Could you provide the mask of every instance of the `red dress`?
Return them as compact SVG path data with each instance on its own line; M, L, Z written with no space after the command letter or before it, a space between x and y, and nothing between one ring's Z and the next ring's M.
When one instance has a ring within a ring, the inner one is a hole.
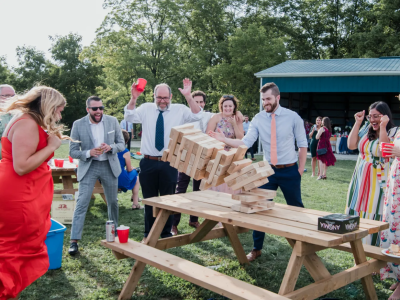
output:
M29 173L21 176L14 171L12 153L12 145L7 137L2 137L2 159L0 163L0 300L16 297L23 290L47 271L49 266L49 260L45 243L46 236L51 226L50 212L53 194L53 182L51 170L46 162L52 158L53 154L37 168ZM47 146L47 133L38 125L39 135L38 151Z
M330 139L331 135L329 131L326 127L324 127L325 131L321 134L317 147L317 152L319 148L320 149L325 148L327 149L327 153L323 155L318 155L318 151L317 154L317 159L320 160L328 166L334 166L336 159L333 153L332 148L330 143Z

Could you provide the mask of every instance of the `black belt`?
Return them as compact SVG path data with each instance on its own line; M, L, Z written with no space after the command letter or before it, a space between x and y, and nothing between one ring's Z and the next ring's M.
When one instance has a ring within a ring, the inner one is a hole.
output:
M278 168L277 169L290 167L295 165L297 163L292 163L290 164L276 165L270 165L274 168Z

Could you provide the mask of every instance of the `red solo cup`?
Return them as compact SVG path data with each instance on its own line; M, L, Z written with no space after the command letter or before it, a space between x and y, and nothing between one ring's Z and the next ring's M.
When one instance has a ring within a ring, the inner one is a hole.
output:
M392 154L384 149L387 148L385 149L389 148L393 148L394 146L394 144L392 143L381 143L382 147L382 156L385 157L390 157L391 155Z
M142 92L143 92L147 83L147 80L142 78L138 78L136 87L137 91Z
M121 243L127 243L129 235L129 229L130 227L122 225L118 227L117 226L117 231L120 244Z
M63 167L64 164L64 160L59 160L59 167Z
M69 162L72 163L73 163L73 159L70 155L69 157Z
M54 163L56 167L60 167L60 160L58 159L54 159Z

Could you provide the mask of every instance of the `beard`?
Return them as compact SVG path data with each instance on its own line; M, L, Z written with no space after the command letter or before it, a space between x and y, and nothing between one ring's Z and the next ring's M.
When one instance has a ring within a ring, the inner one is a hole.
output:
M273 102L275 103L264 105L264 108L266 112L271 113L275 110L278 104L277 105L277 101Z
M97 121L94 114L90 114L90 116L93 122L97 123L101 122L103 115L102 113L99 121Z
M156 103L157 107L159 111L165 111L169 108L169 104L168 104L163 108L160 107L158 103Z

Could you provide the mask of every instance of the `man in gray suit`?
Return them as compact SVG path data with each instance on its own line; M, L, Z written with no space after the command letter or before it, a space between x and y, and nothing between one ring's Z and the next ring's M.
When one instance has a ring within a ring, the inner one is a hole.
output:
M108 219L113 220L116 227L118 226L118 205L117 201L118 183L118 177L121 172L121 169L117 154L125 149L124 139L117 118L103 114L104 107L100 98L95 96L90 96L86 101L88 115L74 122L72 127L71 138L80 142L70 142L70 156L80 160L77 175L77 179L79 183L79 192L74 213L71 232L71 242L69 250L69 255L75 255L79 251L77 242L81 239L85 217L96 181L100 179L104 189L108 207Z

